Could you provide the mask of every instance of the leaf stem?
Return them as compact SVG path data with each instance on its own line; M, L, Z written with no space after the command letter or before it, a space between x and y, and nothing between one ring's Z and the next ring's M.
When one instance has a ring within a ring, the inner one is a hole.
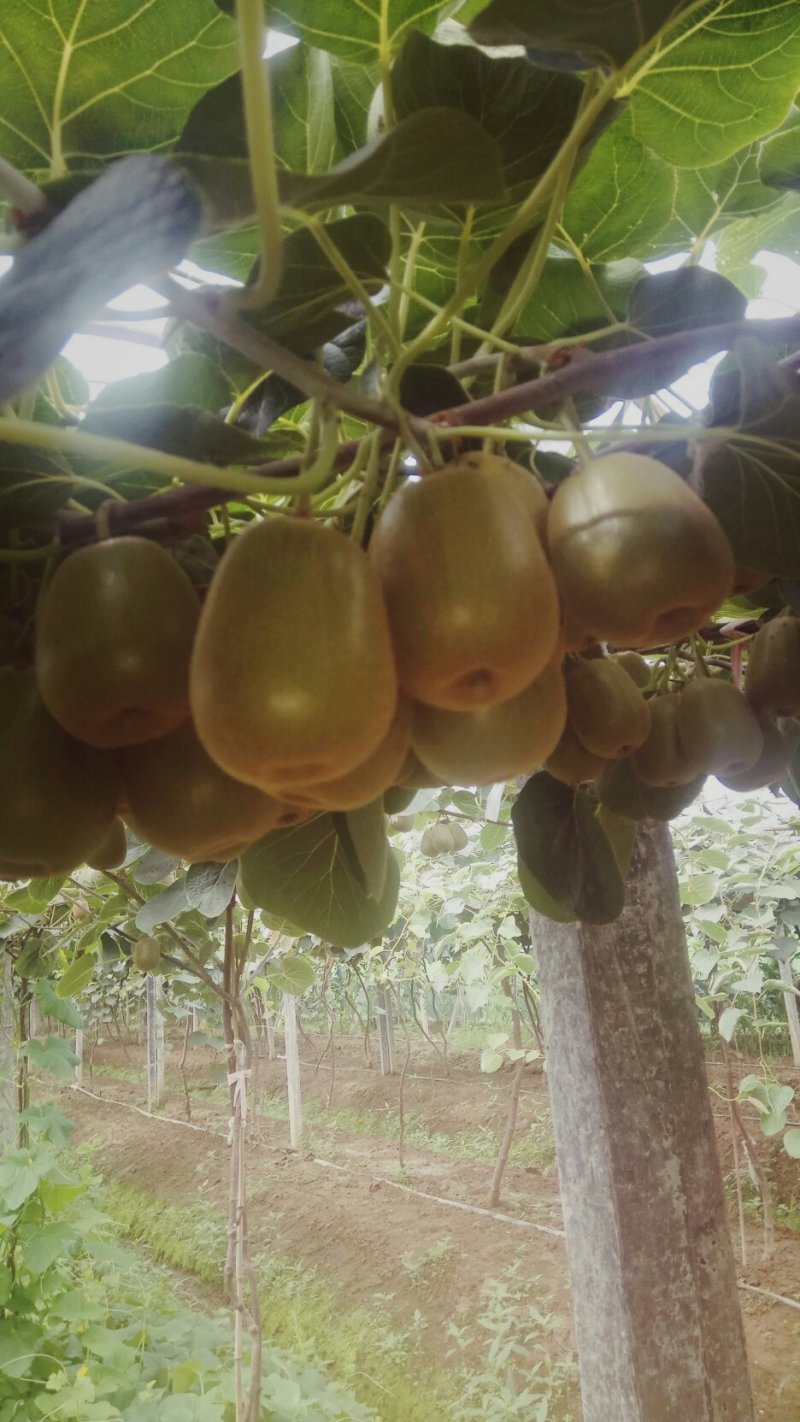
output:
M269 65L265 58L266 34L263 0L236 0L244 111L251 179L260 238L260 257L256 281L242 290L238 298L240 306L256 309L267 305L273 298L280 284L282 263L282 239L276 158L274 144Z

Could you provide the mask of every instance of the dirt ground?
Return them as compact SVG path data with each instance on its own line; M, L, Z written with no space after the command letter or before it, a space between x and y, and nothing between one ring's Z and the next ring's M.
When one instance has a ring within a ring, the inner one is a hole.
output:
M487 1202L493 1164L451 1159L441 1151L406 1142L401 1172L396 1138L325 1129L324 1118L331 1087L329 1056L318 1069L303 1067L303 1096L310 1106L309 1151L290 1152L286 1121L273 1117L286 1097L283 1061L260 1061L256 1100L270 1115L256 1113L250 1159L250 1228L253 1253L271 1250L316 1269L321 1278L337 1286L346 1305L369 1304L378 1295L400 1326L408 1326L418 1310L425 1322L419 1334L423 1353L439 1366L446 1365L447 1325L471 1323L479 1310L481 1287L519 1259L525 1279L536 1280L542 1307L559 1317L552 1345L564 1354L572 1349L567 1262L561 1224L556 1168L547 1158L548 1109L546 1078L532 1071L525 1076L517 1137L531 1131L542 1144L542 1166L509 1166L500 1208L506 1215L544 1228L536 1230L455 1209L409 1191L483 1207ZM143 1105L144 1079L125 1079L141 1062L141 1047L105 1044L95 1051L92 1076L84 1070L84 1087L103 1100L67 1090L62 1108L78 1123L80 1138L96 1141L98 1168L108 1177L173 1203L188 1203L196 1190L226 1209L226 1098L213 1079L212 1053L200 1049L190 1052L187 1069L193 1130L125 1108ZM403 1084L404 1109L418 1139L424 1130L440 1139L502 1131L510 1077L503 1072L489 1079L478 1072L476 1054L462 1054L443 1078L441 1063L416 1056ZM743 1290L741 1297L759 1419L765 1422L800 1422L800 1311ZM355 1041L338 1044L331 1104L334 1112L384 1114L396 1124L399 1080L367 1067ZM800 1301L800 1236L779 1228L773 1257L763 1260L761 1225L749 1220L746 1231L748 1262L739 1268L740 1281ZM800 1169L764 1142L764 1156L779 1201L800 1197ZM168 1064L165 1116L185 1121L186 1107L174 1050ZM731 1169L731 1139L726 1107L718 1100L714 1104L723 1170ZM306 1036L300 1047L307 1059L322 1049ZM720 1070L711 1063L711 1085L723 1083ZM740 1255L734 1206L730 1224Z

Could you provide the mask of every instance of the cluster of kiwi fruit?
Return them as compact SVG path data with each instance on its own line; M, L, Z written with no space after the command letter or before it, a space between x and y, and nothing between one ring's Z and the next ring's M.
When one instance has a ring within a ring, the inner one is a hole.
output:
M109 538L66 554L41 597L32 666L0 669L0 876L15 879L68 872L81 863L111 869L125 857L125 822L142 840L183 860L229 860L269 832L323 811L356 809L395 788L393 804L415 786L494 783L546 766L566 780L584 781L618 758L636 756L640 773L665 786L709 772L758 780L778 763L773 718L800 706L796 621L788 617L765 628L753 642L746 696L717 676L696 678L680 692L655 695L647 662L607 656L600 645L651 649L682 641L706 623L737 584L733 553L717 520L690 487L665 465L646 456L618 452L595 459L559 485L551 501L535 476L502 456L471 452L422 478L408 478L379 511L367 550L323 520L271 510L231 539L203 600L170 551L138 535Z

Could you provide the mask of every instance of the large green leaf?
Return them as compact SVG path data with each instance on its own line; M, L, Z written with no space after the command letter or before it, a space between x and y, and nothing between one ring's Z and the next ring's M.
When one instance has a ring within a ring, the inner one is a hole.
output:
M795 0L732 0L724 4L710 0L707 7L677 24L662 44L645 61L631 104L633 131L645 145L678 167L694 168L720 162L779 126L787 115L800 83L800 12Z
M76 958L72 962L59 978L56 985L56 994L59 998L68 999L79 995L91 982L96 964L95 954L87 952Z
M315 965L311 958L297 954L290 954L274 959L265 967L264 978L269 986L279 992L299 997L312 986L316 977Z
M440 45L416 31L409 36L393 67L392 90L397 115L401 118L438 105L469 114L496 141L502 157L503 175L510 196L524 196L554 157L572 127L583 93L583 84L572 75L551 74L533 67L523 58L494 58L469 45Z
M373 802L350 812L333 812L332 817L343 853L347 860L349 868L370 898L379 902L385 886L390 854L382 796Z
M269 9L270 23L274 28L302 39L307 43L360 64L367 64L378 59L381 51L384 25L388 46L393 51L399 48L411 28L431 32L435 26L442 8L441 0L359 0L355 3L345 3L341 0L274 0Z
M516 338L543 342L552 341L569 333L577 333L624 319L631 288L643 270L638 262L625 260L604 265L590 266L560 253L547 259L535 292L515 323L514 334ZM482 309L482 320L490 320L516 265L512 251L507 262L499 263L487 288Z
M434 106L409 114L380 139L346 158L325 175L283 174L280 186L282 199L294 206L320 208L343 203L385 204L391 202L404 202L427 206L452 203L497 203L506 199L502 158L498 145L475 119L460 111L441 106Z
M765 184L779 189L800 190L800 110L794 108L782 130L768 139L762 146L759 158L759 172L762 180Z
M786 192L777 202L766 209L727 226L720 235L717 247L717 268L726 275L736 276L741 285L740 272L754 270L750 265L758 252L763 249L785 255L794 260L800 260L800 195Z
M564 213L564 228L588 260L595 262L625 257L652 259L690 246L700 237L711 237L734 218L774 207L777 197L759 178L755 145L750 145L723 162L698 169L678 168L645 146L633 131L633 110L628 108L599 139L572 188Z
M800 578L800 385L797 376L772 364L763 348L753 342L740 344L737 349L740 366L739 389L729 406L715 408L715 423L740 424L744 440L735 435L723 441L711 437L698 444L692 480L721 523L732 544L738 564L793 579Z
M624 903L624 887L612 845L595 815L592 803L584 792L563 784L543 771L526 781L512 808L511 814L520 862L554 904L562 918L577 918L590 923L607 923L618 917Z
M292 231L284 241L281 286L274 300L251 319L262 331L304 353L332 339L353 322L352 316L336 310L353 294L308 227ZM376 214L362 213L325 223L326 237L368 291L375 292L383 285L391 248L388 228ZM200 264L246 280L259 251L259 234L254 227L207 238L194 247L193 256Z
M124 406L139 406L165 403L171 405L200 407L216 413L231 400L231 386L221 367L205 356L190 351L175 356L164 368L111 382L106 385L91 404L89 415L101 410Z
M385 885L379 899L372 898L344 850L331 815L325 813L289 829L273 831L246 852L241 859L241 881L248 899L277 918L285 918L299 929L312 933L334 946L354 948L383 933L393 919L399 886L399 870L394 854L388 854Z
M536 58L543 64L565 65L572 59L576 68L585 68L592 64L620 65L656 34L685 4L688 0L593 0L582 4L572 0L493 0L471 23L470 30L477 42L489 45L522 44L534 50Z
M185 893L190 906L198 910L205 918L215 918L226 909L234 893L239 864L235 860L225 864L210 862L192 864L187 873L185 881Z
M298 172L319 173L327 171L334 161L337 137L334 116L332 62L329 54L305 46L295 46L271 57L268 62L270 81L274 96L274 143L277 160L281 166ZM190 114L177 146L178 151L227 159L248 157L240 74L235 73L202 96Z
M42 1039L29 1039L20 1050L26 1056L33 1067L48 1071L60 1079L67 1079L72 1076L79 1060L67 1042L56 1037L50 1036Z
M719 274L697 266L686 266L674 271L643 274L631 289L628 307L628 321L636 330L650 337L666 336L687 330L744 319L747 303L745 296L733 283Z
M47 979L41 978L35 984L34 995L42 1016L49 1017L77 1030L84 1026L84 1020L66 994L57 992ZM91 959L93 955L84 955ZM92 975L90 971L89 981Z
M138 929L144 933L150 933L154 927L163 922L168 922L190 908L184 880L179 880L157 894L138 910L135 921Z
M103 160L134 151L165 149L177 138L189 109L203 91L239 67L235 27L209 0L183 0L169 7L118 0L3 0L0 30L0 149L7 160L38 175L60 177L65 171L95 169Z

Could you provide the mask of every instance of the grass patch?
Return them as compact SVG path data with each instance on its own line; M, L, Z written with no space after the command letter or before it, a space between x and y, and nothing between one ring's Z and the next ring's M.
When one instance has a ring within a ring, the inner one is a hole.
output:
M416 1339L425 1322L418 1313L408 1328L399 1328L379 1303L366 1308L343 1308L339 1293L306 1267L279 1257L259 1256L255 1260L266 1339L309 1367L321 1368L382 1422L524 1422L537 1418L570 1422L565 1400L575 1372L571 1359L553 1356L550 1340L555 1321L534 1299L536 1280L521 1280L517 1264L482 1289L482 1309L472 1329L448 1325L453 1371L434 1370L421 1364ZM217 1294L221 1289L226 1227L216 1212L200 1197L187 1206L175 1206L113 1182L100 1187L100 1202L124 1235L148 1247L159 1261L199 1278ZM447 1239L421 1261L410 1255L401 1265L412 1272L443 1257L450 1245ZM477 1345L481 1360L468 1369L459 1358L468 1345Z
M313 1271L282 1258L258 1256L255 1261L266 1338L315 1367L324 1358L327 1372L362 1403L376 1409L383 1422L452 1422L448 1398L453 1386L452 1374L437 1376L420 1368L418 1356L410 1369L416 1327L404 1331L397 1328L387 1314L376 1308L343 1309L336 1291L318 1279ZM217 1292L221 1290L226 1240L224 1223L213 1209L197 1199L189 1206L174 1206L112 1182L101 1189L101 1203L125 1235L150 1247L157 1259L196 1276Z
M395 1103L380 1110L361 1110L350 1107L333 1107L329 1109L316 1097L308 1095L303 1103L306 1144L313 1151L323 1153L338 1132L393 1141L399 1138L399 1117ZM494 1164L500 1148L500 1133L489 1127L481 1126L450 1132L432 1130L421 1114L406 1110L405 1115L405 1143L429 1150L451 1160ZM519 1129L510 1151L509 1164L545 1172L555 1165L555 1144L550 1116L545 1114L525 1130ZM282 1094L264 1096L260 1093L256 1111L267 1119L285 1121L288 1117L288 1102ZM132 1082L144 1081L144 1071L103 1065L95 1068L95 1075ZM200 1089L193 1080L189 1095L201 1089L205 1100L227 1100L227 1088L222 1084L211 1081ZM183 1090L178 1076L173 1083L169 1072L166 1080L170 1089Z
M399 1118L395 1105L382 1110L361 1111L348 1107L327 1109L316 1097L304 1102L304 1120L310 1131L311 1148L321 1147L338 1131L360 1136L397 1140L399 1135ZM412 1111L405 1111L405 1144L422 1147L452 1160L494 1164L500 1148L500 1135L490 1127L481 1126L452 1132L432 1131L423 1117ZM509 1161L511 1165L530 1166L542 1172L555 1164L555 1145L551 1122L548 1117L535 1121L528 1130L519 1131L510 1151ZM266 1104L265 1115L283 1120L286 1109L282 1098L271 1098Z

